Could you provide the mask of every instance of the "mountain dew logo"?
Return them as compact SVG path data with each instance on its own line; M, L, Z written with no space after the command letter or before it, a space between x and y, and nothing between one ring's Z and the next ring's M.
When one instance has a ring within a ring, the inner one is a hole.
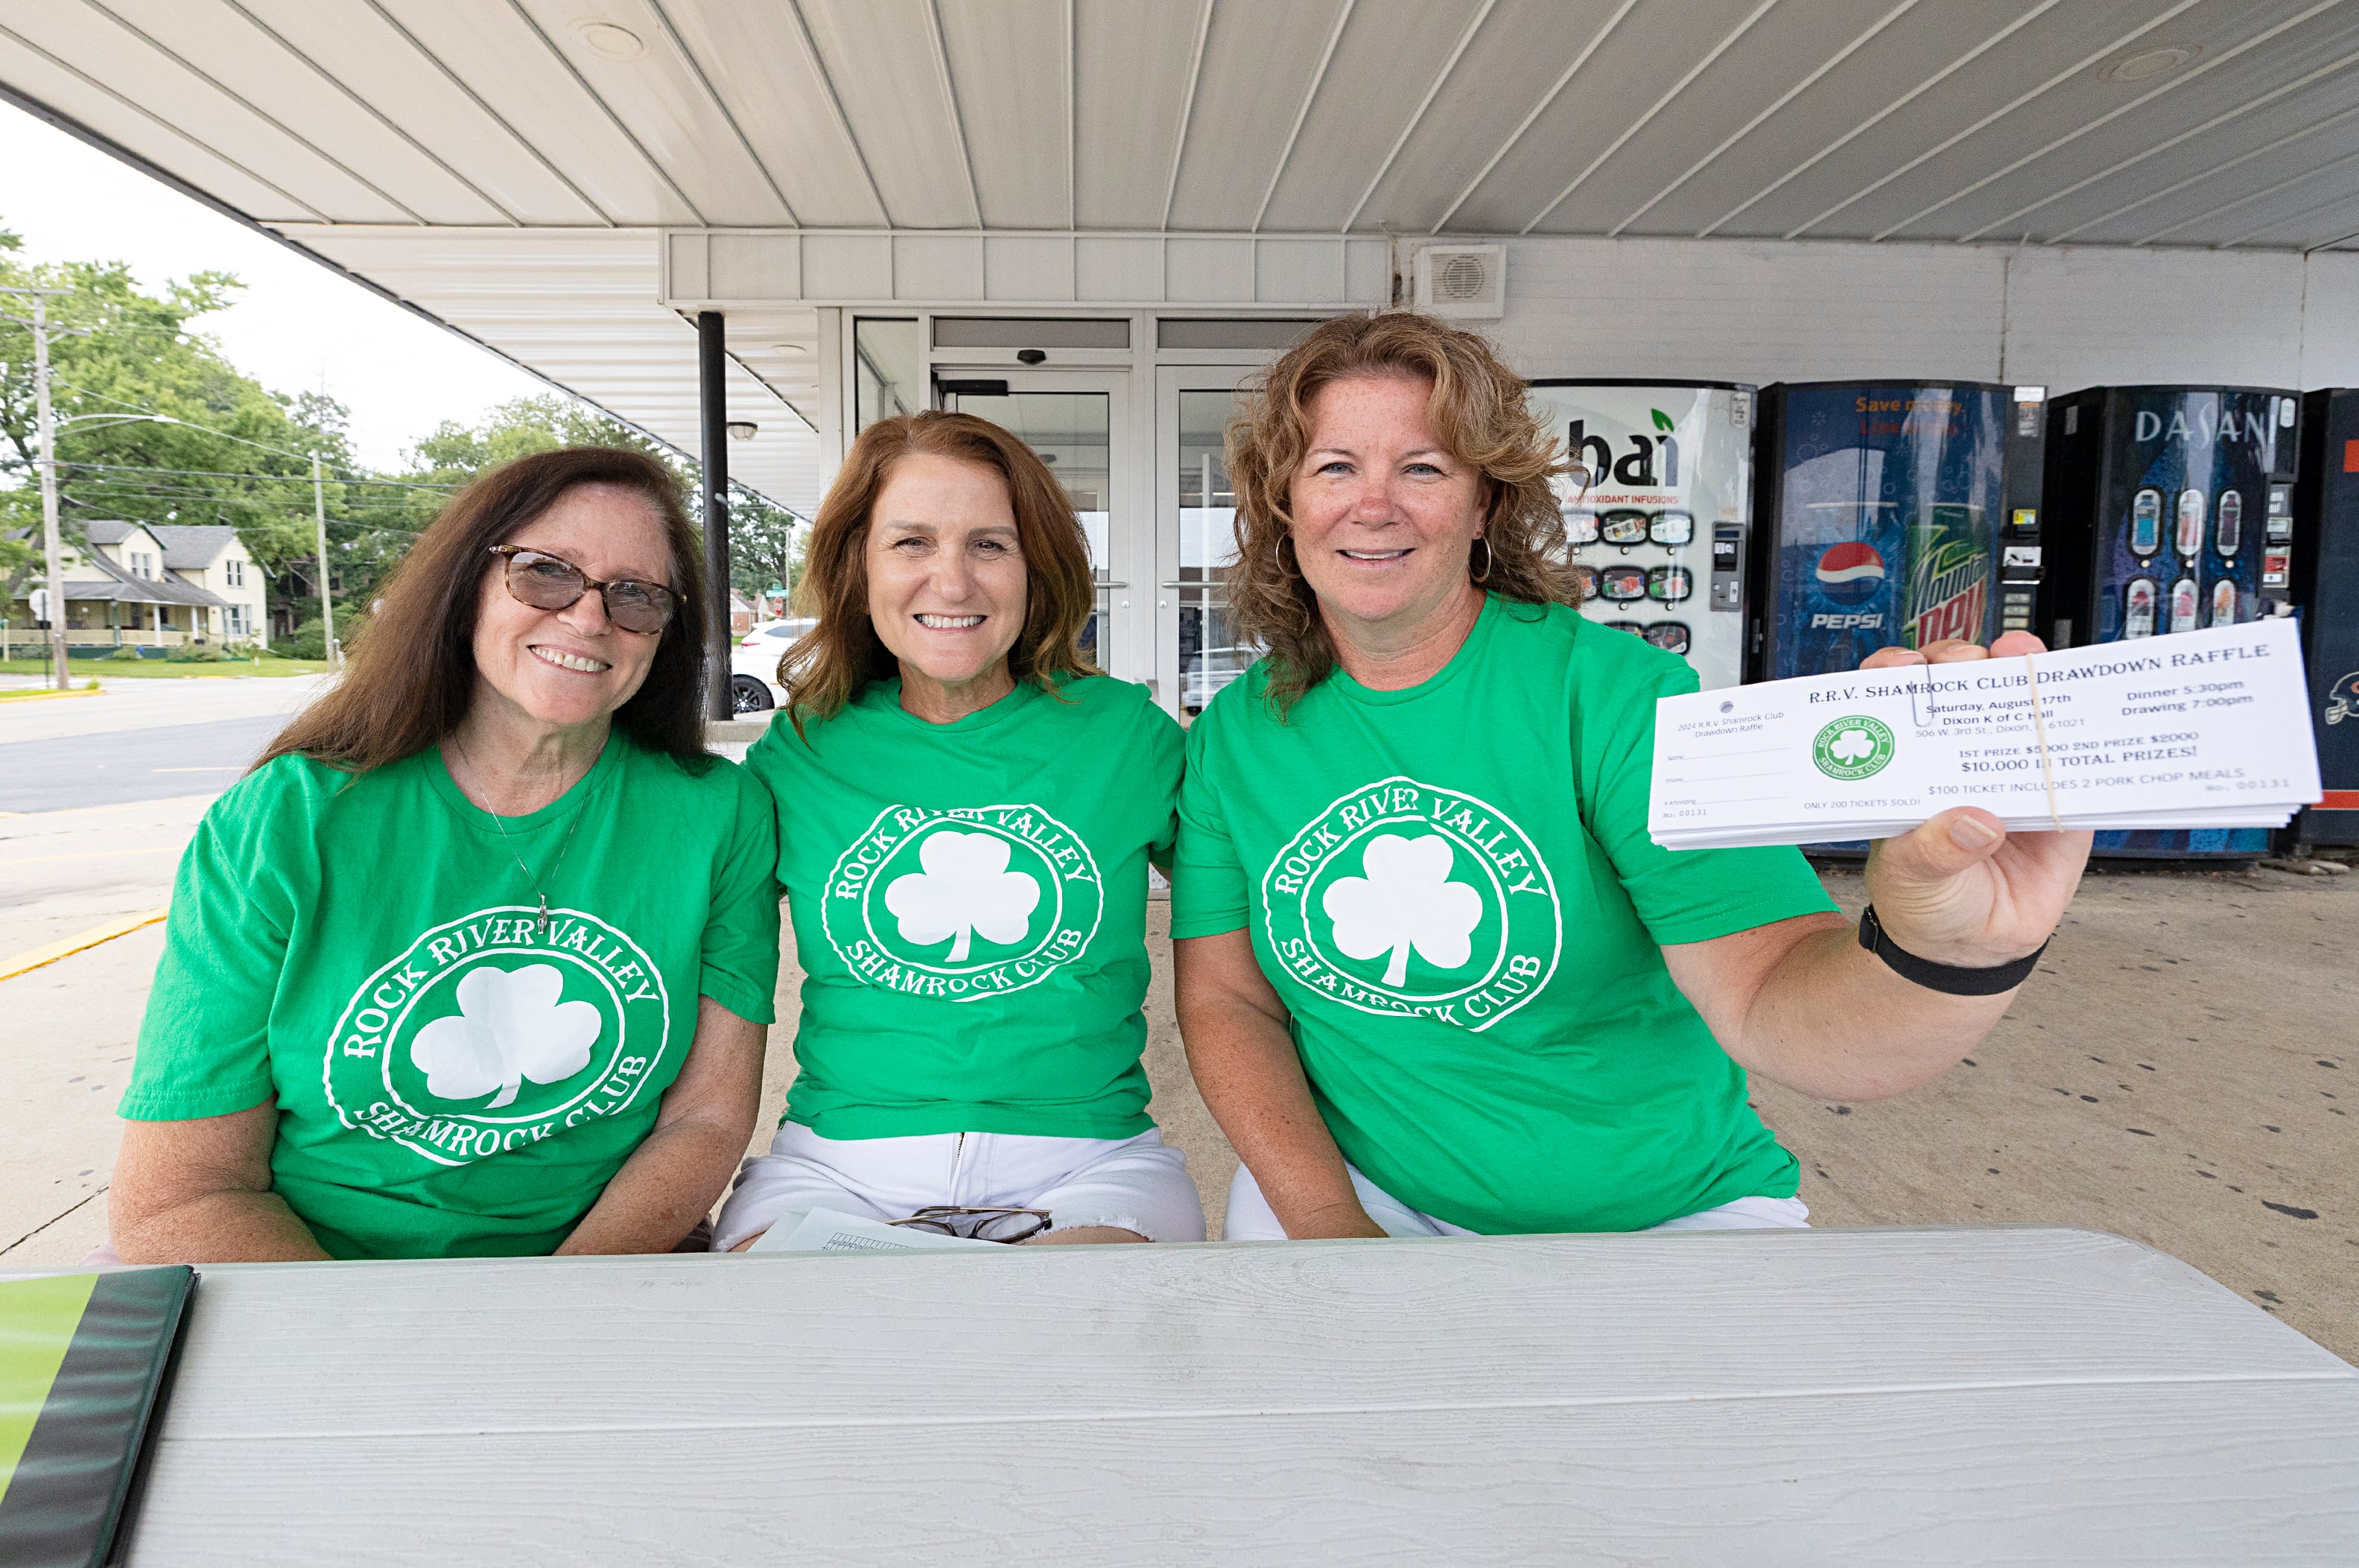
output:
M1919 648L1938 640L1958 638L1981 642L1984 629L1990 572L1990 553L1970 539L1944 539L1917 550L1912 561L1905 597L1903 636L1908 646Z

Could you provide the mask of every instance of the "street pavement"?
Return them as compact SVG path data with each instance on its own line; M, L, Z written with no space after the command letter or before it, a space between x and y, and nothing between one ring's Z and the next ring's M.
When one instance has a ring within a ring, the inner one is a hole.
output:
M313 678L103 679L99 694L0 702L0 817L217 792L234 781L290 716L323 687ZM9 683L19 688L33 683L21 679Z

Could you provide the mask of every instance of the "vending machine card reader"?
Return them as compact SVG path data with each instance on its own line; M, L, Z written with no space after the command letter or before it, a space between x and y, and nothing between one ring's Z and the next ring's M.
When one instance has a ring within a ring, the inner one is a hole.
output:
M1571 559L1582 586L1583 615L1686 658L1706 689L1737 684L1744 677L1748 609L1747 572L1755 388L1728 383L1540 379L1530 384L1530 401L1564 448L1572 471L1557 485Z

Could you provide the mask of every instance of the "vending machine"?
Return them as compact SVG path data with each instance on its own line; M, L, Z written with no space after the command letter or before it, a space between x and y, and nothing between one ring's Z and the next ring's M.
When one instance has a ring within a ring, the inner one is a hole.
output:
M1987 643L2002 630L2030 628L2038 588L2042 388L1973 383L1779 383L1766 389L1759 438L1759 613L1749 668L1752 680L1849 671L1881 648L1964 638ZM1805 845L1812 855L1864 856L1864 841Z
M1530 400L1563 444L1573 471L1557 484L1587 616L1687 658L1706 689L1737 684L1745 678L1755 388L1732 383L1544 379L1530 383Z
M2310 391L2303 399L2299 474L2294 499L2289 584L2299 611L2323 797L2319 805L2300 812L2287 833L2297 849L2321 844L2359 845L2359 388Z
M1754 679L1779 679L1851 670L1875 649L1958 637L1986 643L2004 630L2032 629L2040 572L2041 387L1966 383L1786 383L1766 388L1760 440L1762 474L1756 534L1763 542L1759 626L1751 669Z
M2299 443L2301 406L2294 393L2274 388L2150 386L2085 388L2049 403L2047 568L2038 618L2043 635L2054 648L2138 639L2291 613L2295 479ZM2251 858L2268 847L2266 829L2220 829L2099 833L2094 854L2117 858Z

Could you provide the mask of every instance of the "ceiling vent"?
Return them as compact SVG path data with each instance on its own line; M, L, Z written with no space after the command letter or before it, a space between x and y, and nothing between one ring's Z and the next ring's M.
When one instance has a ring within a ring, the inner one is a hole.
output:
M1458 319L1498 319L1503 315L1505 294L1505 246L1498 245L1427 246L1417 253L1414 265L1414 299L1418 308L1438 316Z

